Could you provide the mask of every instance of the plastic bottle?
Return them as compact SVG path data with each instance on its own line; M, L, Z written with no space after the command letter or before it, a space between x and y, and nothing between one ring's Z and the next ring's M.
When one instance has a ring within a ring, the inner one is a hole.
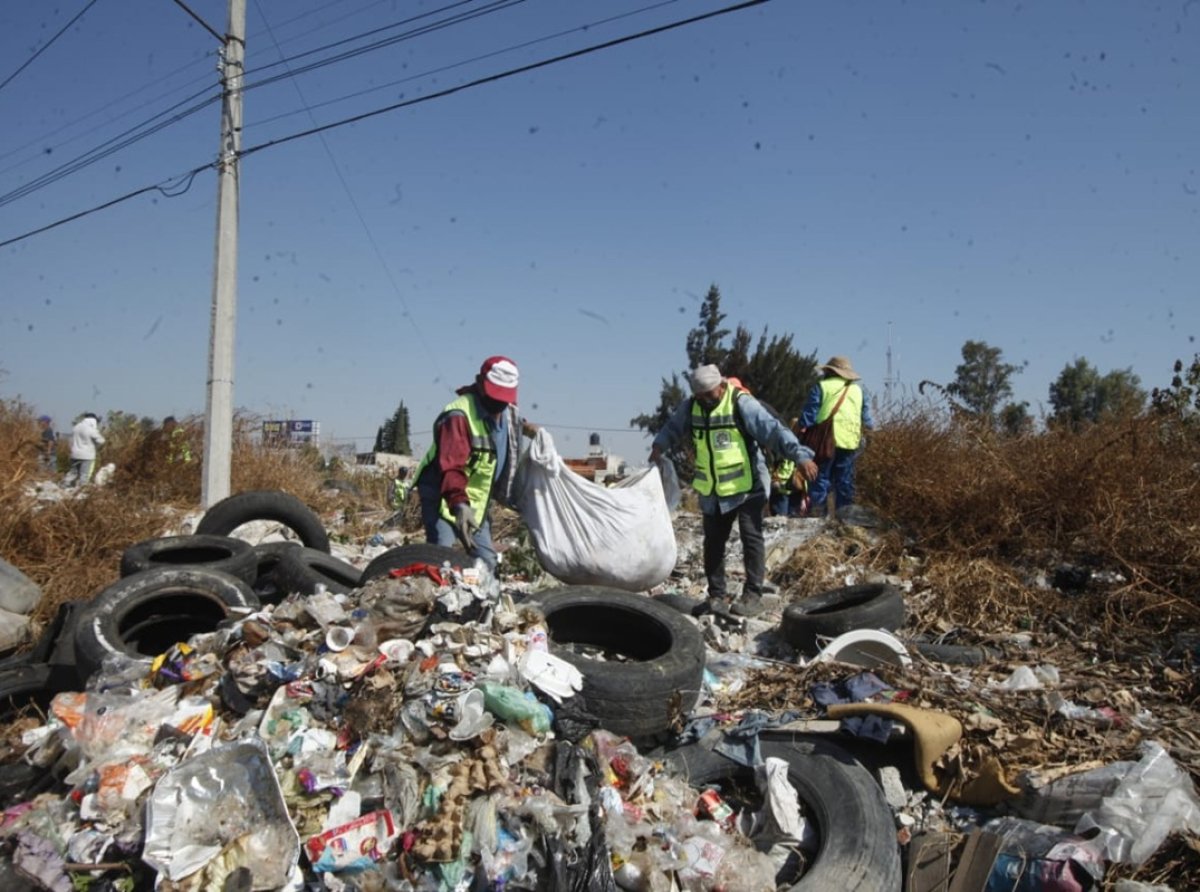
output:
M539 623L533 625L527 629L526 636L527 646L530 651L537 651L548 652L549 648L548 643L548 632L545 626Z

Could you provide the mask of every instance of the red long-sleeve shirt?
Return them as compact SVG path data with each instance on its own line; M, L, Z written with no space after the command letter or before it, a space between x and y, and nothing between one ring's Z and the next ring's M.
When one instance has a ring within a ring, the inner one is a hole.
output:
M451 508L468 501L466 466L471 454L471 437L469 424L466 416L458 411L450 414L438 424L435 433L438 451L438 464L441 475L440 494Z

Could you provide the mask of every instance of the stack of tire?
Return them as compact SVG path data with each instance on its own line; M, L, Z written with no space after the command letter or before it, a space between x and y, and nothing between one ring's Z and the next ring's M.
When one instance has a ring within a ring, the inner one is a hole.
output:
M153 658L176 642L214 629L229 617L281 599L290 592L314 593L321 584L332 591L346 591L358 585L360 573L351 565L330 555L329 537L319 516L293 495L277 491L254 491L236 494L214 505L201 519L194 535L157 538L134 544L125 550L120 561L121 578L86 602L65 604L32 651L0 661L0 721L32 703L44 707L56 692L81 687L105 661L115 655L148 668ZM241 525L258 520L274 521L290 529L301 542L274 542L254 546L232 535Z

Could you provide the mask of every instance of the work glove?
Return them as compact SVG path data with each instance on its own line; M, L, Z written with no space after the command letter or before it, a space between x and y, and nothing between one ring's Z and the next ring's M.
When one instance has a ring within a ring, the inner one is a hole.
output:
M474 547L474 536L480 527L476 520L474 512L469 503L464 502L452 508L455 519L456 529L464 544L469 549Z

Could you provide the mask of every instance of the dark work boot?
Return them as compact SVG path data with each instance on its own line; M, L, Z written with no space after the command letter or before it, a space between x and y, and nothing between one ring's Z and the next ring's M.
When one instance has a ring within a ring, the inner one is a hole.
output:
M717 596L710 595L704 603L701 612L692 615L698 615L711 614L718 617L729 618L731 607L731 598L727 594L715 595Z
M762 613L767 606L761 593L754 592L744 592L739 598L733 602L730 609L733 614L742 617L753 617Z

